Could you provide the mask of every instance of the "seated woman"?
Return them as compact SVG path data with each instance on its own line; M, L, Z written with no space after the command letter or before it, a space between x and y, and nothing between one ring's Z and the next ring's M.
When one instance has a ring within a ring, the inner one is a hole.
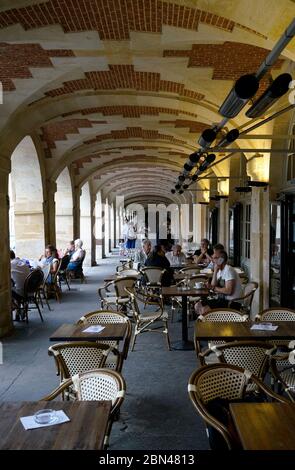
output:
M45 249L45 254L40 257L39 260L43 266L50 264L50 274L47 279L45 283L52 284L54 276L58 268L59 262L58 256L56 248L52 245L47 245Z
M82 263L84 259L85 255L85 250L82 249L83 243L84 242L80 239L76 239L74 243L75 245L75 250L73 254L71 256L70 261L67 267L67 271L70 271L71 273L75 274L82 270Z

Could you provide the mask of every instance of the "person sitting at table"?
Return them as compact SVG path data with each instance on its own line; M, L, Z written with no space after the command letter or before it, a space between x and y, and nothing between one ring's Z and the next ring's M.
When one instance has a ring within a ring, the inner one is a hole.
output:
M171 266L181 266L181 265L186 263L186 257L184 253L183 254L181 245L177 244L175 244L172 249L173 250L166 253L166 257L170 263Z
M24 286L25 280L30 273L30 269L28 265L15 255L15 252L12 250L10 250L11 270L12 289L11 290L12 297L15 301L18 308L24 294ZM19 313L16 313L16 320L19 320Z
M194 263L207 265L211 262L213 253L213 249L209 248L210 243L209 240L204 238L203 240L202 238L200 245L200 249L196 250L194 254Z
M170 267L170 263L167 258L166 259L165 253L160 245L156 245L145 261L145 266L148 267L160 267L158 268L166 269L167 272L163 274L162 281L162 286L163 286L167 287L171 285L173 278L173 272Z
M141 250L140 250L135 253L135 257L134 261L135 263L139 263L140 266L144 266L146 260L150 253L151 253L152 247L151 241L148 239L144 239L142 242L142 246Z
M74 240L71 240L68 244L66 249L64 251L64 256L69 256L69 260L74 253L75 251L75 244Z
M215 295L217 294L216 298L201 300L195 304L195 313L204 315L209 312L209 310L216 308L226 308L231 300L242 297L242 288L239 275L233 267L227 264L228 256L224 250L215 250L212 258L214 265L214 269L213 276L210 287ZM232 308L239 309L238 301Z
M81 268L85 255L85 251L82 247L84 242L80 239L76 239L74 243L75 249L75 250L70 259L70 261L67 267L67 271L69 271L73 273L74 274L78 272Z
M216 251L220 251L223 250L223 252L225 248L223 247L225 246L220 243L216 243L218 244L214 245L213 250L213 255ZM212 258L211 259L211 260L209 264L208 263L207 268L213 270L214 268L214 264Z
M49 264L50 264L50 274L47 279L45 283L51 284L53 281L54 275L58 269L59 261L57 250L55 246L48 244L45 249L45 254L40 256L39 260L41 264L41 265L45 266Z

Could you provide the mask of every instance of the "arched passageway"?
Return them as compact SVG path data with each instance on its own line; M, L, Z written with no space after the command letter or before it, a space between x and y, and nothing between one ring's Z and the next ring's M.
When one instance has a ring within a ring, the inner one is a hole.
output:
M57 185L57 190L55 194L56 220L56 245L58 249L62 249L66 246L69 241L73 239L73 202L72 193L71 180L68 168L65 168L59 176L56 181Z
M9 189L10 211L9 215L10 225L10 247L15 250L18 256L29 258L37 258L44 250L44 227L43 204L43 196L42 181L39 162L36 148L32 139L30 136L26 136L17 146L11 156L11 169Z
M80 237L83 241L83 248L86 250L85 265L91 265L91 203L89 183L85 183L81 189L80 204Z

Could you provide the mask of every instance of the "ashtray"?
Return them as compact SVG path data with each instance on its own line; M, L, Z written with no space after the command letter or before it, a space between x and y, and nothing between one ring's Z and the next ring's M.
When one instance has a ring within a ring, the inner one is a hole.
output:
M58 418L56 414L55 410L51 409L44 409L37 411L34 415L34 417L35 421L39 424L49 424L55 422Z

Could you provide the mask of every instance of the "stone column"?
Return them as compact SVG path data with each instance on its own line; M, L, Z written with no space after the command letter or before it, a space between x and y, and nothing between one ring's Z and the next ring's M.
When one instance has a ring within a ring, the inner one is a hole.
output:
M228 199L222 199L220 200L219 221L219 238L218 242L224 245L226 251L228 252L229 225L229 204Z
M79 238L80 234L80 206L81 188L75 186L73 190L73 225L74 239L75 239Z
M56 243L55 217L55 194L57 189L57 185L55 181L50 180L46 180L46 185L45 192L46 196L43 203L44 219L45 245L50 244L55 245Z
M10 257L9 250L10 246L9 241L9 207L8 184L8 179L11 167L10 166L10 160L7 158L0 157L0 224L1 228L0 247L1 256L0 257L0 337L7 335L13 331L13 324L11 316L11 292L10 269Z
M193 239L194 243L200 243L200 239L206 238L207 232L207 207L206 205L198 203L194 205L194 211L193 216L194 214L193 229Z
M96 231L96 217L95 210L96 198L96 194L91 194L91 200L90 215L91 235L91 266L95 266L97 265L96 260L96 235L95 237Z
M105 214L106 208L105 202L106 204L106 199L104 198L102 194L101 195L101 238L102 254L102 258L106 258L106 253L105 234L105 226L106 218Z
M255 314L269 306L269 230L269 189L253 187L252 189L251 204L251 225L250 266L251 280L258 282L259 287L257 292L256 292L252 306L252 317L254 318Z

